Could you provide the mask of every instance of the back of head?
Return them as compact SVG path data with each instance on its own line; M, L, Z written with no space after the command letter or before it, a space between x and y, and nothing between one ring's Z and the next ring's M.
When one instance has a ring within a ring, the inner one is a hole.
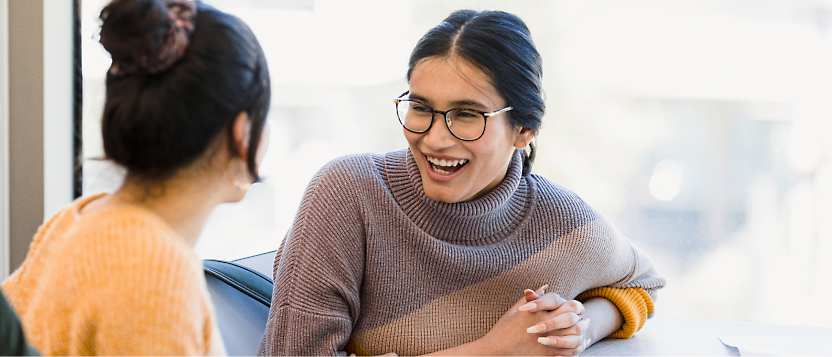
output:
M512 14L499 11L486 11L460 10L451 14L437 26L427 32L420 40L411 54L407 76L408 81L415 66L423 59L431 57L448 57L457 56L480 68L490 79L494 87L513 110L507 113L513 126L519 126L532 129L536 131L540 129L545 108L542 90L542 60L531 37L530 31L520 18ZM532 145L532 153L524 161L524 175L530 171L534 156L534 149Z
M101 43L112 56L113 64L107 76L107 91L102 123L103 144L106 157L126 168L130 174L160 179L195 161L219 135L231 135L231 124L239 113L246 112L251 120L249 148L257 148L270 100L270 79L263 51L251 30L239 19L200 2L153 0L114 0L101 11ZM248 169L253 178L258 179L253 153L248 156Z

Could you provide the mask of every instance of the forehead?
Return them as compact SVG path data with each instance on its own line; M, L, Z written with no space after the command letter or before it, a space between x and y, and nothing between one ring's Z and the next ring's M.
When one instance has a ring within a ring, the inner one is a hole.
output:
M489 76L479 68L468 61L456 56L449 57L429 57L419 61L411 73L410 86L411 97L427 101L431 104L437 106L469 102L481 104L484 110L497 110L504 106L505 102L494 87Z

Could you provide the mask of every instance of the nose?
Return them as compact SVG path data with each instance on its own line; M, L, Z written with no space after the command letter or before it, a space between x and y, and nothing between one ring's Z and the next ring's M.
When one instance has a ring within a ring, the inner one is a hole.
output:
M446 117L438 113L434 118L434 122L430 130L424 134L423 143L433 150L439 150L447 148L455 144L457 140L449 130L446 124Z

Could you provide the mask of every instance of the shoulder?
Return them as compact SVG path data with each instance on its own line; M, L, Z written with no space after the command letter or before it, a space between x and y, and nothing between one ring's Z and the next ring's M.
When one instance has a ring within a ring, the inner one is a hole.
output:
M601 214L574 192L563 186L550 181L542 176L534 174L530 174L526 176L527 183L534 193L535 198L538 202L539 209L546 214L558 216L561 220L576 221L574 223L580 226L593 221L604 218Z
M158 216L151 212L137 207L121 207L82 218L71 232L71 240L79 243L73 250L79 255L87 256L86 263L92 269L102 271L101 276L110 282L122 279L135 281L140 276L150 279L183 279L183 283L194 281L193 277L201 273L200 261L183 239ZM124 280L123 284L133 284Z
M624 235L620 233L611 221L574 192L541 176L532 174L528 179L533 182L536 187L536 197L539 201L536 219L536 227L555 227L560 236L560 244L577 249L572 252L585 260L602 259L609 259L596 262L600 264L610 264L612 258L606 255L611 254L615 255L614 261L625 262L633 257L632 244Z
M367 195L372 191L382 189L383 181L382 171L383 167L383 154L365 153L344 156L334 159L323 166L311 179L306 189L305 197L322 195L326 197L335 195L339 197L354 197L358 198L363 195Z
M373 178L379 175L377 163L379 159L379 155L370 153L364 154L356 154L339 157L327 163L315 174L310 182L310 185L323 183L328 184L341 184L352 183Z

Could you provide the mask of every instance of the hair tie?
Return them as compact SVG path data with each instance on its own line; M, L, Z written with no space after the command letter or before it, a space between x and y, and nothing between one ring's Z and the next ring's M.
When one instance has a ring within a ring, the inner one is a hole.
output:
M194 0L167 0L168 16L171 23L170 27L164 35L160 45L151 53L125 60L113 61L109 71L111 75L120 76L136 73L156 74L167 69L183 57L188 47L190 35L194 31L197 6Z

